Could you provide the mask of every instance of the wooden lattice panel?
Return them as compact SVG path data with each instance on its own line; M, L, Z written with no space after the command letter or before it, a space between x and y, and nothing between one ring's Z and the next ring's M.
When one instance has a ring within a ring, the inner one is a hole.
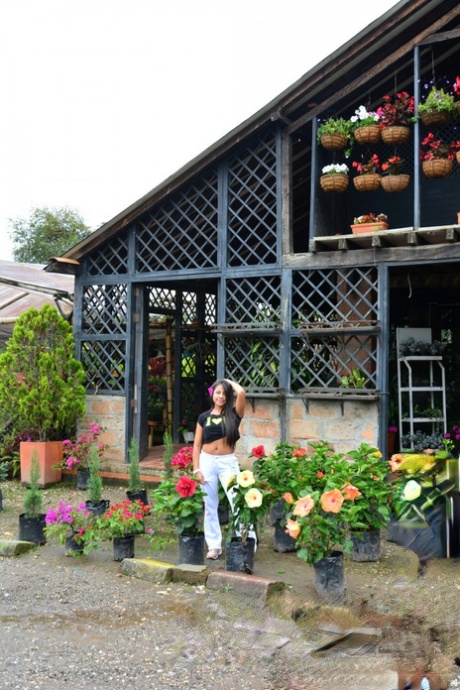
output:
M96 393L107 391L113 392L125 390L126 350L126 344L125 340L119 341L82 340L80 344L80 356L86 375L86 387L88 391Z
M85 264L88 275L117 275L127 273L128 251L127 235L124 233L111 239L86 258Z
M226 280L226 314L225 321L229 324L250 324L258 323L262 326L268 327L280 324L281 294L281 280L279 276L258 277L251 277Z
M278 259L277 220L277 172L276 139L272 134L259 141L251 148L246 149L230 160L228 175L228 265L233 266L268 264L276 263Z
M224 337L225 345L225 370L229 377L239 382L246 389L248 394L267 393L276 392L279 388L279 376L280 342L278 337L262 337L255 336L233 335L229 337Z
M176 297L177 293L176 290L172 290L165 288L154 287L149 292L149 310L153 311L156 309L164 309L172 311L175 311L176 307Z
M143 273L164 270L181 270L193 268L217 267L218 233L218 181L216 172L212 173L188 186L184 191L173 196L161 204L151 213L146 214L135 226L136 246L136 271Z
M94 285L86 286L83 291L82 312L82 332L87 335L93 334L98 335L108 335L125 334L127 329L127 286L123 284L121 285Z

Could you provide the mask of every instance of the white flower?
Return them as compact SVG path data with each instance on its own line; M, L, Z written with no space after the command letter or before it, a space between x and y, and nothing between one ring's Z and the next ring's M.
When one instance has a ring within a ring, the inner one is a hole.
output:
M347 174L349 170L348 166L344 163L340 164L333 164L327 165L322 168L322 173L325 174L335 173L342 174Z
M421 494L421 485L414 480L409 480L406 484L403 491L403 496L404 500L412 501L417 499Z
M254 484L255 482L254 476L252 471L248 470L244 470L237 475L236 480L239 486L245 488L250 486Z
M351 116L350 119L351 122L356 122L359 120L361 121L366 119L371 118L375 121L379 121L379 117L377 113L373 111L367 111L365 106L361 105L356 111L355 109L355 115Z
M254 488L248 491L245 496L245 501L250 508L260 507L263 501L263 497L261 493L258 489Z

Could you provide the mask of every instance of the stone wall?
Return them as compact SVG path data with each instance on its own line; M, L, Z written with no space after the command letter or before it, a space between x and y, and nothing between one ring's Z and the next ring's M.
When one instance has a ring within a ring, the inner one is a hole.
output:
M351 401L343 403L343 415L341 405L338 401L309 400L308 410L300 399L287 400L287 425L286 442L306 447L308 441L326 440L333 444L336 451L341 453L358 447L363 442L377 446L378 436L378 408L375 402L357 402ZM242 466L249 466L248 455L254 446L263 445L267 454L272 451L281 438L279 407L279 401L256 399L253 407L249 400L246 405L245 416L240 428L242 436L236 448L236 453Z
M79 425L78 433L88 431L91 423L99 424L103 426L104 432L99 438L100 442L108 445L109 447L103 457L106 461L111 460L117 462L125 462L124 450L125 444L125 416L126 402L125 398L118 396L87 395L86 400L86 413Z

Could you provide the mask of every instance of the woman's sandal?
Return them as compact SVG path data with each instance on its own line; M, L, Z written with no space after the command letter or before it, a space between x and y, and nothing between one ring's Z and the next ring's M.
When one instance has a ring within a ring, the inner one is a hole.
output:
M222 551L216 548L212 548L214 549L209 549L209 550L206 556L206 559L215 560L217 560L222 553Z

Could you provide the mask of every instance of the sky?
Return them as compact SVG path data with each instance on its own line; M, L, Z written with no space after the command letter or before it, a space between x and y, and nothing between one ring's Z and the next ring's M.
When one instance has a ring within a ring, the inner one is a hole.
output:
M35 207L76 209L93 231L115 216L276 97L308 71L396 4L392 1L339 3L314 3L309 0L105 0L4 0L0 4L0 86L3 96L0 117L0 260L12 260L11 219L28 218Z

